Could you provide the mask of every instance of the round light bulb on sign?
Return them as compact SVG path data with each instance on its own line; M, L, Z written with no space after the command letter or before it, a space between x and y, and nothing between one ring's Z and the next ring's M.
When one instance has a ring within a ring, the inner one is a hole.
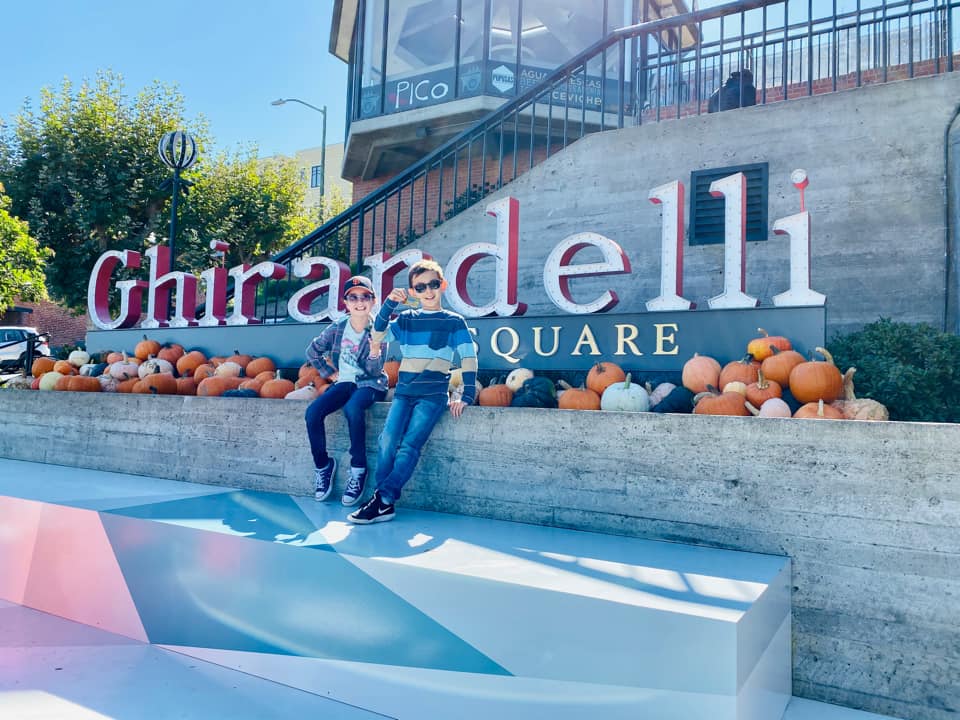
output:
M197 148L195 140L190 134L183 131L173 131L163 135L158 144L158 152L163 162L171 169L178 171L186 170L193 166L197 159Z

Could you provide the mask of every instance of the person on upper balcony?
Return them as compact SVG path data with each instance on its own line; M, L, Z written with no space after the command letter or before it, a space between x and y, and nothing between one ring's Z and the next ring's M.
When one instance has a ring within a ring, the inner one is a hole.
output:
M752 71L748 69L744 69L737 71L733 71L725 84L711 95L708 102L708 112L710 113L742 107L752 106L756 104L756 89L753 83Z

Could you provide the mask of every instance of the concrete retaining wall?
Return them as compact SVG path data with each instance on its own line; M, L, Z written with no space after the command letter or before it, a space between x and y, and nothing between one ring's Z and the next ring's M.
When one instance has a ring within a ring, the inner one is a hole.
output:
M434 432L402 503L421 508L791 556L793 561L794 694L913 720L953 720L960 710L960 425L826 422L515 409L472 408L458 421L446 417ZM312 471L302 418L305 404L286 401L5 391L0 394L0 456L257 489L310 494ZM339 415L328 422L328 437L344 468L348 463L346 429ZM371 410L368 439L371 462L388 405L378 404Z
M591 230L617 241L631 260L632 274L577 279L572 283L577 300L584 303L610 288L621 298L615 312L643 312L645 302L659 295L661 209L647 201L649 190L679 178L688 188L685 215L689 216L691 171L767 162L769 166L768 224L799 211L799 194L790 183L790 171L801 167L809 172L806 205L812 216L811 285L828 298L828 337L885 317L908 322L928 322L940 328L944 318L946 276L944 135L960 96L960 73L950 73L707 115L595 134L573 143L483 202L456 216L413 244L445 264L462 245L495 239L495 220L484 215L486 204L509 193L520 201L519 295L531 315L556 313L543 288L542 267L550 251L570 234ZM767 240L748 242L746 292L769 306L772 296L789 287L789 240L770 231ZM723 291L723 247L685 245L683 295L705 309L706 299ZM494 285L492 261L482 261L471 271L470 295L479 303L488 302ZM584 252L577 262L595 262L599 256ZM951 301L957 290L957 276L950 281ZM955 313L947 327L957 329Z

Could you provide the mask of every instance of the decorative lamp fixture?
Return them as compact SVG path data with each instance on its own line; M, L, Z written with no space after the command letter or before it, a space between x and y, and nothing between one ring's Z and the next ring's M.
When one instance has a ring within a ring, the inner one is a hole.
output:
M173 178L164 182L161 186L161 190L172 190L172 197L169 242L171 269L175 266L175 241L178 198L182 187L185 195L193 184L189 181L181 178L181 172L187 170L195 164L198 155L196 142L189 133L182 131L172 131L163 135L158 144L158 153L163 163L173 170Z

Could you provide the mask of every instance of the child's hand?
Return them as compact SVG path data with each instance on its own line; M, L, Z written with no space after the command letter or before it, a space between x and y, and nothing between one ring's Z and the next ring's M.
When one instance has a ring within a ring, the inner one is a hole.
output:
M406 300L407 294L405 289L401 287L396 287L388 294L387 299L392 300L398 303L402 303Z
M451 413L454 418L460 418L464 410L467 406L466 402L460 401L449 402L448 404Z
M369 345L369 357L373 359L379 358L381 351L381 342L375 341L371 339Z

